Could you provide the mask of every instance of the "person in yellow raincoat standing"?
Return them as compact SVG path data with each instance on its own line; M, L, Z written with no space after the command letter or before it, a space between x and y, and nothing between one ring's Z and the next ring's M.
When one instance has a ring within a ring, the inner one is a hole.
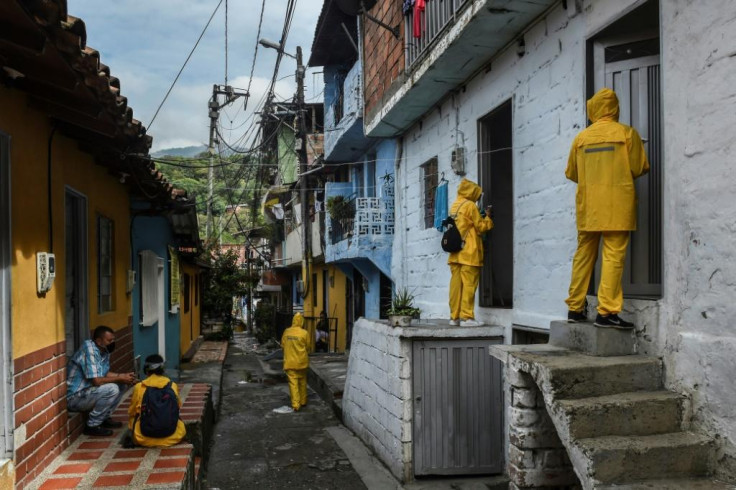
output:
M146 390L150 388L163 388L171 382L171 388L176 396L179 406L181 406L177 384L172 382L168 377L164 376L164 359L158 355L150 355L145 359L144 372L148 377L142 381L137 383L134 387L128 412L129 418L128 426L132 433L132 442L136 445L148 447L162 447L171 446L180 442L186 434L185 425L181 419L177 421L175 430L171 435L164 437L150 437L143 434L141 430L141 408Z
M493 228L493 222L490 217L491 207L487 207L483 217L474 203L480 199L482 192L481 186L467 179L463 179L458 186L457 198L450 208L450 215L454 216L457 229L464 241L464 245L462 249L449 255L448 261L451 271L451 278L449 290L450 325L468 327L484 325L479 321L475 320L474 308L475 302L475 296L483 263L484 252L481 235Z
M618 122L619 104L615 91L604 87L587 102L587 114L592 124L577 135L572 144L565 174L567 178L577 183L576 200L576 213L578 236L578 245L573 259L571 281L567 301L569 322L586 321L584 309L587 290L598 253L599 243L602 237L602 262L600 283L598 289L598 312L595 322L595 326L628 329L633 328L633 324L622 319L618 315L623 309L623 295L621 281L630 232L636 229L636 198L634 180L649 171L649 165L640 136L635 129Z
M308 335L307 329L303 329L304 319L301 313L296 313L293 318L291 326L284 331L281 341L281 346L283 350L283 368L288 378L289 387L292 409L292 411L298 411L307 404L307 372L309 364L309 360L307 351Z

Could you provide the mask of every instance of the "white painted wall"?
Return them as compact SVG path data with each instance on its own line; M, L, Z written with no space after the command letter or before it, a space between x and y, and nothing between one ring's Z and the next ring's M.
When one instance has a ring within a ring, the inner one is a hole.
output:
M413 290L425 317L449 318L447 302L449 275L446 255L440 248L440 232L423 227L420 165L434 156L438 157L440 169L450 181L450 203L454 200L458 183L462 177L454 175L450 167L450 157L456 141L467 149L467 178L477 182L478 120L511 98L513 107L514 209L514 267L514 308L512 312L484 308L476 310L477 317L488 322L509 325L513 323L546 328L550 321L566 314L565 299L570 273L569 262L575 247L574 196L575 186L564 179L564 171L570 143L575 135L584 125L584 20L580 15L571 19L560 6L525 35L527 54L520 58L514 48L503 53L493 62L491 71L480 74L405 134L403 160L397 172L397 234L404 235L394 245L393 278Z
M657 337L659 354L664 355L669 382L676 388L692 394L695 420L697 424L726 443L718 469L724 474L736 475L736 390L733 385L736 374L736 248L736 193L734 171L736 152L734 125L736 121L736 9L736 3L728 0L713 0L704 5L678 0L662 1L662 20L665 135L665 289L659 317L661 329Z
M637 321L641 352L664 357L668 386L692 396L696 428L718 436L721 449L718 472L725 477L736 475L736 394L733 383L736 372L736 256L736 188L734 184L736 93L736 1L718 0L700 3L683 0L660 0L664 123L664 297L658 301L626 301L627 316ZM461 177L452 173L449 160L457 138L467 151L467 178L477 181L477 120L511 98L513 110L514 206L514 310L476 309L477 318L509 328L513 324L547 328L551 320L564 318L572 255L575 247L574 184L565 180L564 173L570 142L585 125L585 41L640 1L585 0L582 12L574 16L574 1L566 13L560 5L525 34L527 54L520 58L512 47L492 61L492 70L479 74L404 134L402 159L396 173L396 238L393 249L392 271L395 282L413 291L425 318L449 318L447 303L449 272L436 229L423 229L421 164L436 156L450 183L450 203L454 198Z

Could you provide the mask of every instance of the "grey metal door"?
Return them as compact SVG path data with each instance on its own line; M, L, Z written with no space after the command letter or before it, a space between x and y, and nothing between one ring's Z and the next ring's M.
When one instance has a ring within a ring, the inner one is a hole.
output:
M65 197L65 320L66 352L69 357L80 347L83 341L89 338L87 291L87 201L85 196L67 187Z
M503 343L500 339L416 340L413 344L413 458L415 475L489 474L502 472L504 467L503 446L503 417L502 364L488 354L488 345Z
M609 87L616 92L619 99L620 111L619 121L636 129L642 137L650 165L650 172L634 181L638 200L637 215L637 230L632 233L622 281L624 293L627 297L657 298L662 296L662 182L663 178L662 155L661 77L660 70L659 39L643 34L636 38L620 38L608 41L602 41L596 44L596 62L599 68L596 73L596 88Z

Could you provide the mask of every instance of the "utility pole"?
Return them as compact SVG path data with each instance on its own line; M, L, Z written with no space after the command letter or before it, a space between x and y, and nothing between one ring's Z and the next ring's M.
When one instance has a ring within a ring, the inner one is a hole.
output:
M306 299L313 288L311 281L311 254L310 249L311 231L307 193L307 176L306 127L304 115L304 88L305 68L302 63L302 47L297 45L296 52L297 67L296 71L297 91L297 148L300 172L300 196L303 228L302 237L302 273L304 288L301 298ZM305 300L305 314L307 303Z
M248 98L250 94L246 91L237 91L232 86L214 84L212 96L208 104L210 124L208 151L209 155L208 182L208 189L206 213L206 235L208 241L212 236L213 228L212 206L214 194L214 165L215 145L219 145L219 141L217 137L217 124L220 109L230 104L240 97ZM225 95L224 101L220 104L219 95Z

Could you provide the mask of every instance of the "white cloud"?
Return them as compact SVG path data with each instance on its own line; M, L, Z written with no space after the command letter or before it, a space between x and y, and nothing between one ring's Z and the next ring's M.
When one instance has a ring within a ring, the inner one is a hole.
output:
M100 2L96 0L68 0L68 14L82 18L87 26L88 45L100 51L101 59L121 81L121 94L127 97L135 117L148 126L157 108L219 0L126 0L119 2ZM214 83L223 84L225 75L224 36L224 2L148 133L154 137L154 149L202 144L208 141L209 122L206 106ZM228 8L228 84L241 88L247 87L255 48L261 2L254 0L229 0ZM238 128L224 134L227 141L237 141L251 124L247 121L266 91L273 72L276 52L259 46L248 108L244 113L241 100L222 111L221 124L226 127ZM322 0L299 0L285 50L293 54L297 45L303 46L305 64L308 59ZM283 25L286 1L267 0L260 37L278 41ZM295 90L294 73L296 64L292 58L283 57L278 78L287 77L277 83L275 93L284 98L291 98ZM309 100L322 92L322 79L308 73L306 80L306 95ZM312 86L314 78L317 86Z

